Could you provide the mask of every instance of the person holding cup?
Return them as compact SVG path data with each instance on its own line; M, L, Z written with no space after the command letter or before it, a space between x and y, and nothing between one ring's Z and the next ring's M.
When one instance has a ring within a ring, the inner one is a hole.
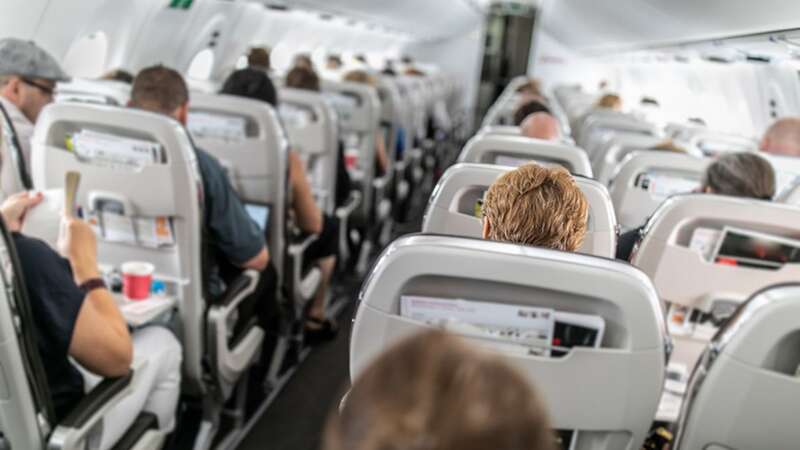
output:
M164 327L151 326L130 332L113 296L101 278L97 262L97 244L94 232L86 222L66 214L62 219L62 233L58 246L64 258L43 241L25 236L20 232L27 212L42 202L43 195L23 192L10 196L0 207L0 213L10 233L19 258L21 271L33 315L37 342L58 420L67 416L89 390L105 378L125 376L133 366L137 372L137 389L106 414L100 437L101 449L111 448L131 425L142 411L153 413L158 419L158 427L169 432L174 428L176 407L180 390L182 347L173 334ZM74 366L70 358L78 363Z

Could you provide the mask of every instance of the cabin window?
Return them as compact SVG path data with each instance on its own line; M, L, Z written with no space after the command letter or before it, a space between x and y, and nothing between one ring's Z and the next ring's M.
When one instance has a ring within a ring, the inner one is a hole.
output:
M191 63L188 70L188 77L199 80L206 80L210 79L214 64L215 58L213 50L210 48L205 48L196 54Z
M75 77L96 78L102 75L106 69L106 58L108 51L108 39L106 33L99 31L78 39L70 47L64 59L64 70L71 75Z
M244 69L248 67L248 58L247 54L244 54L239 57L236 63L235 68L238 70Z

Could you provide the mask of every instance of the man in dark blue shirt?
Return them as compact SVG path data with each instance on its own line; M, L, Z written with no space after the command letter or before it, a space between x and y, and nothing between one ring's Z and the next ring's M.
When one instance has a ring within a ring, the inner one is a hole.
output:
M63 258L44 242L19 234L27 211L41 202L42 196L23 192L9 197L0 207L2 217L11 233L19 257L21 274L24 279L33 318L37 345L46 375L57 420L65 418L84 396L84 392L106 377L118 377L127 374L132 366L136 368L137 389L105 413L98 440L100 449L107 449L114 445L135 420L141 411L146 410L156 415L160 429L169 432L174 426L174 419L180 387L181 346L169 330L159 327L147 327L131 334L111 292L106 288L100 277L96 259L97 247L94 232L86 222L70 217L64 217L64 236L59 246L68 259ZM68 358L74 359L85 370L81 372Z
M216 159L200 149L195 149L199 169L203 184L204 222L211 250L224 258L223 263L229 263L241 269L251 269L261 272L268 268L269 256L265 243L264 233L251 219L230 183L223 169ZM185 125L187 121L189 95L186 83L178 72L162 66L154 66L141 71L134 81L131 96L130 106L136 108L166 115L175 119ZM212 295L221 293L218 285L212 281L212 285L208 286Z
M249 269L260 272L260 282L250 299L259 299L259 305L252 300L240 306L240 318L234 331L236 335L255 316L268 335L272 336L279 325L281 316L276 298L277 273L270 261L264 233L249 216L218 161L212 156L200 149L195 148L199 171L202 179L205 239L205 244L209 250L206 288L212 302L224 293L226 286L244 270ZM183 78L178 72L163 66L155 66L141 70L134 80L129 106L169 116L184 125L187 121L189 96L188 88ZM266 345L273 343L271 336Z

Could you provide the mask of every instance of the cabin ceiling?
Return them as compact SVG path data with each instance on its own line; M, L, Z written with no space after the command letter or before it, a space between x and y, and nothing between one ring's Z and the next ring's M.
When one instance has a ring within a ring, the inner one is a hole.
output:
M279 3L291 7L303 8L362 21L368 24L407 34L415 39L424 40L434 40L460 34L482 25L488 0L334 0L285 0L281 1L259 0L267 4Z
M554 0L548 0L544 5L544 28L548 33L567 46L588 53L625 50L644 47L669 45L747 35L779 30L800 29L800 3L796 0Z

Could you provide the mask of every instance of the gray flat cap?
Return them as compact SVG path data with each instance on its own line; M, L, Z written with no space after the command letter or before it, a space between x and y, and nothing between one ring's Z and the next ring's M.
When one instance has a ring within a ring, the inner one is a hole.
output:
M37 46L34 42L10 38L0 40L0 76L13 75L57 81L66 81L70 78L61 68L58 63L49 53Z

